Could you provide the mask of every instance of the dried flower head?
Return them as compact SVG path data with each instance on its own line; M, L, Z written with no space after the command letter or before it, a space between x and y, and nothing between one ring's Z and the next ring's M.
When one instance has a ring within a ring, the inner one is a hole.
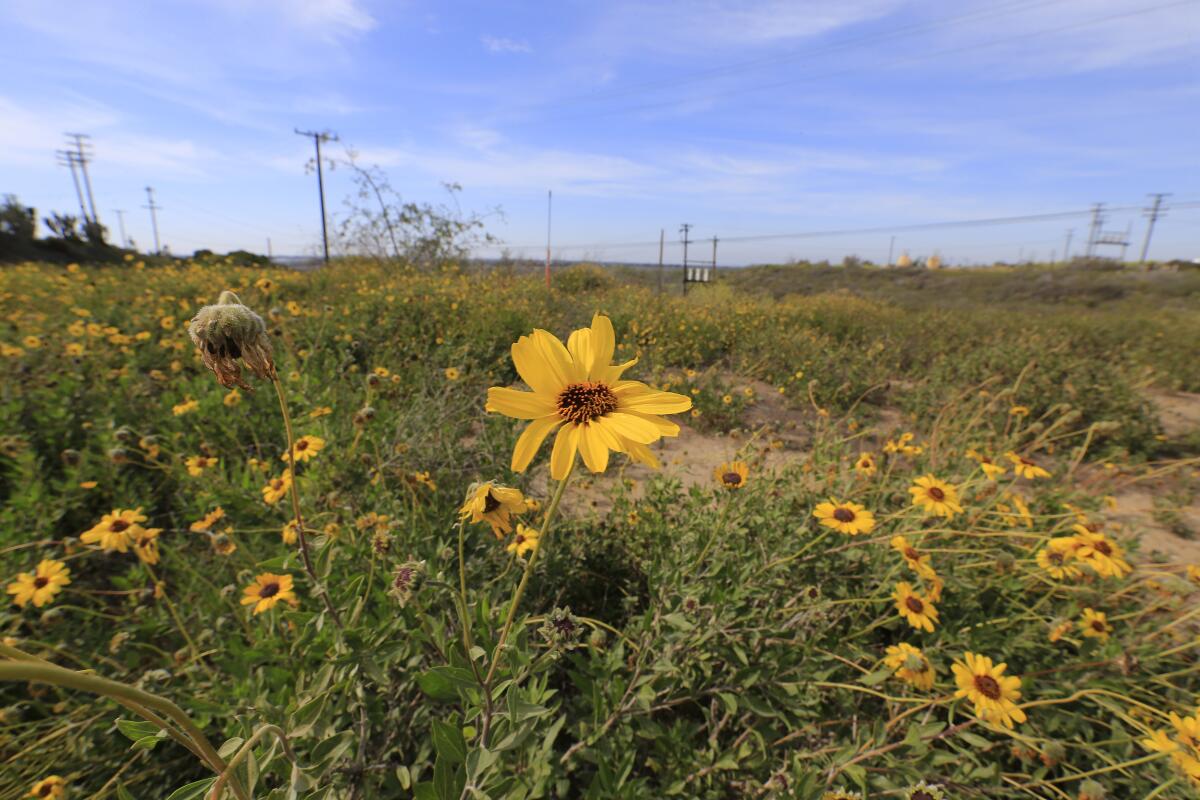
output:
M396 568L389 593L401 607L404 607L414 594L420 579L424 573L425 567L425 561L413 561L409 560Z
M546 618L539 632L553 649L568 650L575 646L582 627L579 621L571 612L569 607L558 608L556 607Z
M262 318L240 302L236 294L227 290L221 293L216 304L203 307L190 322L188 328L189 335L200 352L204 365L213 371L221 385L227 388L237 386L252 392L251 387L242 379L239 358L255 376L265 380L273 380L276 374L270 341Z

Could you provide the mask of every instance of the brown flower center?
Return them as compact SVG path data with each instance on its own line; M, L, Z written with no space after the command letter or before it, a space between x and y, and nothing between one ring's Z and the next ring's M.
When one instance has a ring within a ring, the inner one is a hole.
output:
M271 582L262 586L260 593L261 598L266 599L277 595L280 591L280 585L276 582Z
M1057 551L1050 551L1047 556L1049 562L1055 565L1059 565L1063 564L1064 560L1063 554Z
M39 788L37 796L40 797L49 797L54 787L50 784L45 784Z
M131 523L124 519L118 519L111 522L110 527L110 531L114 533L118 533L122 532L130 527Z
M927 492L930 497L936 501L942 501L945 497L945 492L939 487L934 486L928 488Z
M306 440L301 440L296 443L296 447L297 451L301 451L306 450L310 443Z
M592 421L616 410L618 404L616 396L607 385L595 382L582 382L567 386L557 397L557 406L559 415L569 421L577 424Z
M904 550L904 554L907 559L914 561L918 561L920 558L920 554L913 547L909 547Z
M924 608L924 603L918 598L914 596L910 596L905 599L905 604L910 611L919 614L923 612Z
M916 790L910 796L910 800L934 800L933 795L923 790Z
M1099 620L1092 620L1091 625L1092 629L1098 632L1106 632L1106 625L1103 621Z
M43 588L50 583L49 578L42 576L37 576L33 582L34 588L39 589Z
M1112 550L1109 544L1103 540L1093 545L1094 549L1107 557L1112 554Z
M490 490L485 494L483 514L487 514L495 512L501 505L500 501L494 497Z
M854 521L856 517L855 513L851 509L844 507L837 507L833 513L833 518L842 523L849 523Z
M740 474L736 472L726 472L721 477L723 483L727 485L734 486L740 485L742 481L742 478Z
M975 675L974 680L975 688L986 697L992 700L998 700L1001 696L1001 692L999 684L994 678L988 675Z

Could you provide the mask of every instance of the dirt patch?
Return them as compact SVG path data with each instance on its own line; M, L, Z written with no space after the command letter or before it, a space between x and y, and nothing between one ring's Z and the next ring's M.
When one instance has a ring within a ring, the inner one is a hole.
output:
M1200 394L1160 390L1148 390L1146 396L1156 411L1165 435L1170 438L1183 437L1200 429Z
M1170 530L1161 520L1154 500L1165 491L1165 487L1151 488L1130 487L1115 494L1116 509L1108 515L1111 520L1121 524L1127 533L1136 535L1140 542L1142 555L1170 563L1200 564L1200 538L1188 539ZM1193 503L1173 510L1184 527L1200 536L1200 505Z

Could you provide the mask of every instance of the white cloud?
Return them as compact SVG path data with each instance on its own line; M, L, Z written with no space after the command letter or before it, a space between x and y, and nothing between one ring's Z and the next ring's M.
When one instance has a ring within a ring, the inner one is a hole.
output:
M510 38L496 37L489 35L482 35L481 41L485 48L492 53L531 53L533 48L524 40L515 40Z

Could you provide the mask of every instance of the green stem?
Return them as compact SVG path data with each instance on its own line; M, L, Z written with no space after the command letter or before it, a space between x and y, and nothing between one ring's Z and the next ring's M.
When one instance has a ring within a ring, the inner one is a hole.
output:
M275 735L282 744L285 754L292 765L292 776L294 780L299 768L297 759L289 741L284 731L275 725L266 724L260 727L238 750L215 782L209 794L210 800L219 800L226 784L233 776L234 771L248 756L252 751L254 746L268 733Z
M290 492L299 545L304 568L313 584L315 592L320 595L332 620L340 631L344 631L344 625L325 588L318 577L312 563L300 507L298 488L298 476L296 471L294 435L282 384L276 374L272 381L277 395L285 427L288 449L288 461L291 478Z

